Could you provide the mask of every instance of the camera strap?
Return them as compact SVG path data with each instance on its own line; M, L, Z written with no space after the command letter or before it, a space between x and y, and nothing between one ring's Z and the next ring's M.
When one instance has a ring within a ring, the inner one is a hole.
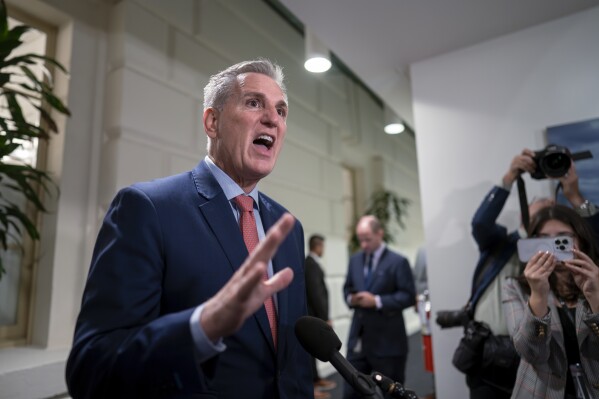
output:
M526 192L525 183L520 173L517 178L517 185L520 205L522 224L527 232L529 227L530 221L530 217L529 213L527 196Z

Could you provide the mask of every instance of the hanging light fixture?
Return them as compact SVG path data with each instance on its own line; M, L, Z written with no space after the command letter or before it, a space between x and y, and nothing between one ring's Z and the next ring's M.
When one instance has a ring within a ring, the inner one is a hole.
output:
M331 66L330 55L328 48L314 35L307 26L304 31L305 35L305 54L306 60L304 64L305 69L314 73L321 73L329 70Z
M384 109L384 125L385 123L384 129L385 133L392 135L401 133L405 130L405 126L402 120L398 117L396 113L385 104Z

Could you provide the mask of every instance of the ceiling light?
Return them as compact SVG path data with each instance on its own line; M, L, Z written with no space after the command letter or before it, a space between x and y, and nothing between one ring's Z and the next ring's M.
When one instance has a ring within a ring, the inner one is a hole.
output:
M405 130L405 126L402 120L398 117L394 111L390 109L386 104L384 107L384 122L385 124L384 129L385 133L392 135L401 133Z
M306 60L304 64L305 69L314 73L321 73L329 70L331 66L330 55L329 51L325 45L312 33L307 26L305 30L305 52Z

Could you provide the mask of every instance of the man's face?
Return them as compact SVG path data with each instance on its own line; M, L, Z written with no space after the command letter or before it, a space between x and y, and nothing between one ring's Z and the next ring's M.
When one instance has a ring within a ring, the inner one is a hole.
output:
M317 242L314 248L314 253L320 257L322 257L324 253L324 242Z
M381 230L375 233L371 230L370 224L360 222L357 227L356 230L357 237L360 244L360 248L367 253L373 253L381 244L383 240L383 236L384 232Z
M218 166L247 192L251 191L260 179L268 175L273 169L283 144L286 132L286 120L288 109L283 92L276 82L266 75L255 73L248 73L237 76L238 85L227 100L221 112L211 108L204 112L204 123L206 132L211 139L211 155Z

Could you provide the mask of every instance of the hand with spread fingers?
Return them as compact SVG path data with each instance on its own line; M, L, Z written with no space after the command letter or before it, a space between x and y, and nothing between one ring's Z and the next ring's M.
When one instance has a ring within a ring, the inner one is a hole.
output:
M281 270L266 281L263 280L269 260L273 257L278 247L293 227L295 219L291 214L285 214L279 220L268 232L265 238L259 244L233 276L219 292L206 303L200 319L200 323L207 337L214 341L232 334L240 328L245 320L258 310L263 305L265 300L288 286L293 278L293 272L289 267Z
M572 274L575 282L587 300L594 314L595 313L599 312L599 268L588 255L577 249L573 249L574 259L564 261L564 264Z

